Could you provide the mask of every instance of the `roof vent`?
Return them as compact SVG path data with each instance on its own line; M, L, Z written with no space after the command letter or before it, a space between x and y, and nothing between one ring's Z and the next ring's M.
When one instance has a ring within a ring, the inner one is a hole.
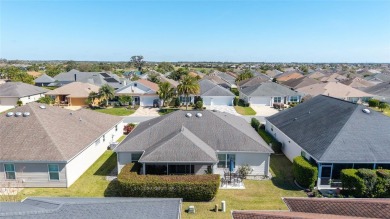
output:
M196 113L196 117L201 118L202 116L202 114L200 113Z
M8 117L11 117L15 114L13 112L9 112L5 115Z
M212 112L218 112L218 110L214 109L213 108Z
M370 114L370 110L365 108L366 109L361 110L365 113L368 114Z
M186 113L186 117L190 118L191 116L192 118L192 114L190 113Z
M73 115L73 112L70 112L70 115Z
M16 112L15 114L15 118L16 117L22 116L22 113L20 112Z
M41 108L39 109L46 109L46 107L47 106L43 105L38 106Z
M24 112L23 115L23 117L27 117L30 116L30 112Z

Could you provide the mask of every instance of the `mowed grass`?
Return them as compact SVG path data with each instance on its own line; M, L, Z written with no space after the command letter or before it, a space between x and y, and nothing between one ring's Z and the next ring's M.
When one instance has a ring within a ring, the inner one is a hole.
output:
M104 178L116 167L116 154L111 151L106 151L80 178L73 184L68 188L27 188L22 190L19 194L22 199L33 196L40 196L63 197L105 197L105 192L110 182Z
M231 210L287 210L286 205L282 202L282 197L306 197L305 193L295 186L292 175L292 163L283 155L273 155L271 158L271 171L274 177L270 180L257 181L255 180L244 180L245 190L219 190L215 200L210 202L184 202L182 208L182 218L227 218L231 218ZM218 204L218 208L220 209L222 200L226 201L227 209L226 213L220 212L215 212L213 211L215 204ZM196 209L196 214L189 214L185 212L190 205L194 205Z
M381 112L385 115L386 115L390 117L390 108L383 109L385 110L382 112L381 109L380 109L376 107L370 107L376 111Z
M95 109L95 111L112 115L119 116L127 116L132 114L136 111L134 109L120 108L108 108L104 109Z
M297 188L293 182L292 173L292 163L283 155L272 155L270 167L273 177L271 180L256 181L254 180L244 180L246 190L219 190L215 199L210 202L184 202L182 206L182 218L231 218L231 210L288 210L281 198L284 197L304 197L305 193ZM116 164L116 155L111 151L106 151L70 188L27 188L22 190L19 194L20 199L33 196L70 197L97 197L112 196L109 188L109 183L105 178L114 168ZM216 203L220 209L220 202L225 199L227 206L227 212L213 212L213 210ZM196 209L196 214L189 214L185 212L190 205L194 205Z
M256 115L256 113L251 107L235 106L234 107L235 109L239 114L244 115Z

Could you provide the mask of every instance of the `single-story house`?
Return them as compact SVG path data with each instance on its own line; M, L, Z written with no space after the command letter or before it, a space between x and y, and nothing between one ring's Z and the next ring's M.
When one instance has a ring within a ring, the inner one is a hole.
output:
M346 100L353 102L367 102L369 99L373 97L373 95L367 93L356 89L346 85L339 82L326 82L328 83L323 83L315 84L303 87L297 89L297 91L305 95L306 96L314 97L318 95L325 95L334 97Z
M315 72L309 74L306 76L312 79L319 79L326 76L326 74L323 74L325 73L319 71L315 71Z
M374 98L380 100L380 101L390 103L390 82L384 82L374 86L363 89L362 90L367 93L374 95L373 99Z
M299 88L315 84L319 83L323 83L319 81L305 76L300 78L288 80L283 82L280 82L280 84L284 85L294 90L298 89Z
M96 92L96 94L99 90L99 87L93 84L87 83L77 82L73 82L50 91L46 93L46 96L50 96L54 99L54 103L55 105L80 106L85 106L87 105L86 101L88 97L91 92Z
M239 90L240 95L240 99L243 99L247 103L251 103L249 104L254 105L273 106L273 103L282 103L287 104L291 102L301 102L301 95L297 92L290 89L282 85L272 82L264 82L257 85L241 88Z
M318 166L318 177L317 184L318 188L328 188L331 186L340 186L340 173L342 169L349 168L379 168L390 169L390 131L385 127L390 127L390 118L379 112L367 109L365 106L339 99L323 95L319 95L292 108L266 118L266 130L280 142L282 143L282 151L291 162L295 157L302 155Z
M10 187L69 187L106 151L108 146L123 135L123 127L122 118L84 109L73 111L57 107L34 103L30 103L14 109L13 114L9 113L0 116L0 140L1 144L0 151L0 184L6 183L10 183Z
M20 202L4 202L0 204L0 218L21 218L38 219L61 218L110 218L125 219L129 218L146 219L160 218L161 219L181 219L181 211L182 199L178 198L122 198L118 197L106 198L81 198L59 197L29 197Z
M200 91L200 95L203 100L203 103L205 106L222 105L232 106L235 95L230 90L218 85L207 79L203 79L199 81Z
M16 106L18 101L22 101L22 104L24 104L36 101L42 97L44 97L44 94L50 90L46 89L32 85L20 82L5 82L7 83L0 84L0 106Z
M356 77L355 78L351 78L340 82L348 86L358 89L363 89L369 87L376 85L375 84L362 78Z
M371 75L364 78L366 80L371 82L375 84L377 84L385 82L390 82L390 76L389 74L377 73L372 75Z
M153 106L156 101L159 102L159 97L157 93L159 89L158 85L157 84L144 79L138 79L140 80L130 82L125 86L117 90L116 89L115 95L118 96L125 95L129 95L133 97L133 102L135 105L146 106Z
M118 174L125 165L132 162L138 162L143 165L142 174L205 174L205 170L210 170L215 174L219 174L223 175L225 170L232 168L236 172L240 166L247 164L253 169L252 176L269 176L270 154L274 152L258 134L243 118L227 113L208 111L183 111L179 110L169 114L140 123L118 146L115 150L117 154L118 168Z
M79 82L92 84L97 86L100 87L103 85L107 84L116 89L120 88L126 85L127 80L119 78L116 74L114 74L106 72L81 72L77 70L73 69L68 72L64 72L59 74L55 76L54 77L55 82L49 84L48 86L61 86L74 82Z
M325 75L324 77L318 79L322 82L338 82L343 81L348 79L348 78L340 74L336 73L333 73L329 75Z
M43 87L43 86L47 86L52 83L55 82L55 79L45 74L42 74L42 75L35 79L34 81L36 86Z
M207 79L211 80L215 83L223 87L228 88L237 88L235 80L236 80L236 78L233 73L222 72L215 70L213 72L206 76L204 77Z
M238 82L237 85L239 89L242 88L258 85L264 82L269 81L270 81L270 78L265 75L261 76L257 76L241 81Z
M368 198L364 199L360 198L311 198L289 197L287 198L282 198L288 209L289 210L236 210L232 211L232 215L233 219L299 219L345 219L368 218L387 218L390 214L390 199L380 199Z

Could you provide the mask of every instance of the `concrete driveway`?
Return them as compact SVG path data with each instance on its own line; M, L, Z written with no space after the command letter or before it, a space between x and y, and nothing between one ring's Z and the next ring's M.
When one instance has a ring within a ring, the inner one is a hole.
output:
M250 105L251 108L256 112L256 116L265 116L263 117L271 116L279 112L278 110L273 108L269 106L255 105Z
M159 108L145 107L139 107L133 114L128 117L154 117L159 116L158 112Z
M0 113L8 110L14 108L14 106L6 106L0 105Z
M241 115L237 113L233 106L216 105L212 105L214 106L206 106L206 109L209 110L216 110L220 112L224 112L232 114L238 116L239 116Z

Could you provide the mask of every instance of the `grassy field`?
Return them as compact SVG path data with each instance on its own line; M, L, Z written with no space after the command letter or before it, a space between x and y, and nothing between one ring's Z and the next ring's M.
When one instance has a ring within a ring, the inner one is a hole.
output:
M95 109L95 111L112 115L119 116L127 116L132 114L136 111L134 109L120 108L108 108L104 109Z
M293 182L291 169L292 165L290 161L284 155L272 155L270 165L273 176L271 180L258 181L252 180L244 180L246 190L219 190L215 199L210 202L184 202L182 208L182 218L231 218L230 213L231 210L288 210L282 201L281 197L290 197L305 196L305 193L297 188ZM107 151L69 188L27 188L22 190L19 194L19 200L31 196L48 196L71 197L98 197L111 196L115 193L109 188L109 182L105 180L105 176L116 166L116 155L111 151ZM225 200L227 205L227 213L211 211L217 203L219 208L222 200ZM196 214L189 214L184 211L191 205L194 205L196 209Z
M234 107L235 109L239 114L244 115L256 115L256 113L251 107L235 106Z

